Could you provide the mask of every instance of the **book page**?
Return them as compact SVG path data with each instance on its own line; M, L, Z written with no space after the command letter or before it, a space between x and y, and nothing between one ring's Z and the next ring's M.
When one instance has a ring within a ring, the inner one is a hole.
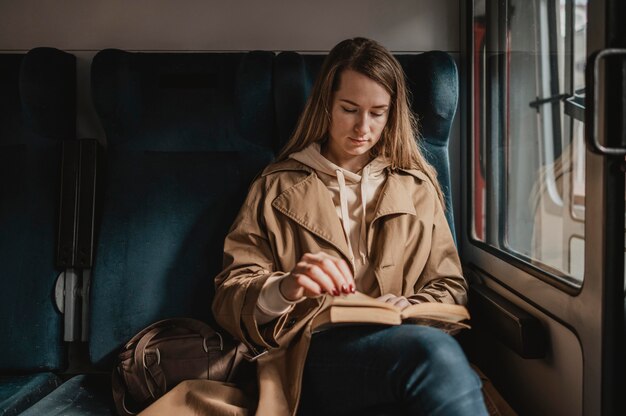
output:
M466 307L462 305L428 302L423 302L425 303L415 304L410 306L402 310L401 314L403 319L416 318L420 317L437 320L456 322L470 319L470 317Z
M428 302L411 305L403 310L391 304L384 302L358 292L353 294L327 298L327 304L313 320L312 327L315 332L339 325L354 324L384 324L388 325L409 324L425 325L438 328L449 333L454 333L470 326L462 322L469 319L469 314L466 308L462 305Z
M334 297L330 300L330 306L348 306L352 307L357 306L377 308L381 308L395 311L400 312L400 309L391 304L380 301L374 298L364 294L360 292L353 293L355 294L342 295Z

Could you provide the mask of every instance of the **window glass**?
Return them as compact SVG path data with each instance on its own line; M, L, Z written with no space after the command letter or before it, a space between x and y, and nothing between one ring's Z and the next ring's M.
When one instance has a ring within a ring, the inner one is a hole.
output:
M555 278L575 286L581 285L584 273L584 217L585 179L584 110L585 88L584 82L587 0L511 0L475 2L473 25L474 38L473 65L474 129L472 133L472 237L545 271Z

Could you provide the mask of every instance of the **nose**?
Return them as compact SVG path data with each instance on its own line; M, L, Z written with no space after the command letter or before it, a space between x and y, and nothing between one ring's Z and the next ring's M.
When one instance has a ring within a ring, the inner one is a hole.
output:
M369 126L369 118L366 112L359 115L359 116L355 123L354 128L355 132L361 136L362 136L368 133L370 129Z

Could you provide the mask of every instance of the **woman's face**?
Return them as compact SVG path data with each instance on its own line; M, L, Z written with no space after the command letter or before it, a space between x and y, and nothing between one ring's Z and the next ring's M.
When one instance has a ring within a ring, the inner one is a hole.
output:
M333 95L329 133L329 140L322 150L324 156L342 168L357 172L369 162L371 149L378 141L387 122L391 96L384 87L367 76L352 70L344 70L340 75L339 89Z

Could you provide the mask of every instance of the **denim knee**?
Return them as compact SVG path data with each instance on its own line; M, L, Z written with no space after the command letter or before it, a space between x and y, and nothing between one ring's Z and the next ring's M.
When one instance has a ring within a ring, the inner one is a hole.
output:
M470 367L463 351L457 341L451 336L439 330L433 328L410 325L403 325L395 329L395 335L403 340L395 345L403 345L402 359L397 369L404 375L398 378L401 400L411 408L415 409L417 414L436 414L442 409L447 409L443 414L464 414L464 412L454 412L452 408L470 407L481 409L484 405L482 397L480 379Z

